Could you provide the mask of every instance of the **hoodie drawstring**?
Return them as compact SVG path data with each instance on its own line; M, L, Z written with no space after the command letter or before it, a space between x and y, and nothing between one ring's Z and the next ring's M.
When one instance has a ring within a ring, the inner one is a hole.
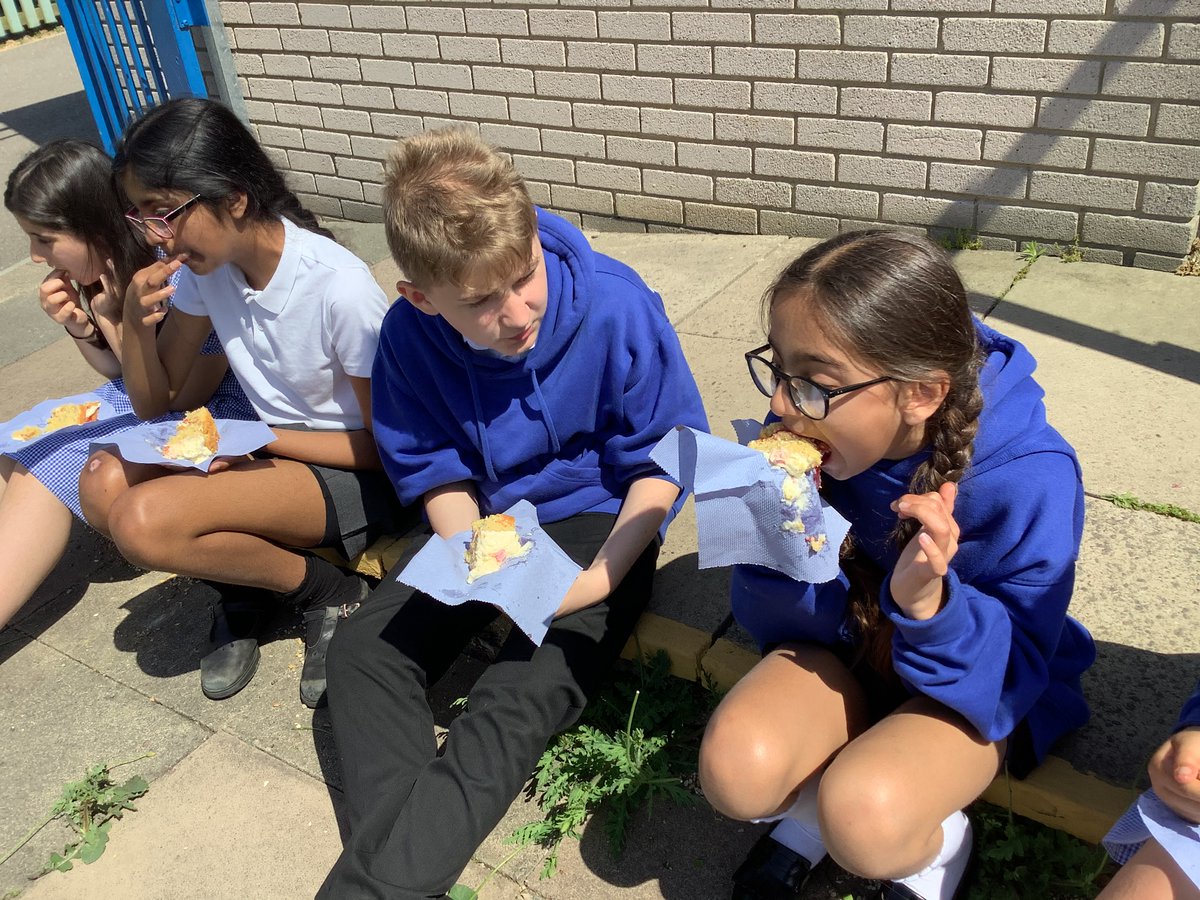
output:
M542 415L541 417L549 436L552 452L557 453L561 451L561 444L547 404L544 399L536 370L531 368L530 373L535 396L537 400L538 407Z
M495 482L499 480L493 463L487 431L483 418L483 414L475 369L468 354L463 356L471 393L474 410L473 420L477 428L481 451L487 476L490 481Z

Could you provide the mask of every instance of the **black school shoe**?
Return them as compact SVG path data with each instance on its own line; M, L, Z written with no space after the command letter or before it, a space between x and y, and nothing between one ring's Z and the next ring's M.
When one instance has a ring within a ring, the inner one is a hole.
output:
M302 613L305 624L305 658L301 674L300 695L302 703L311 710L326 704L326 659L330 642L340 619L348 618L365 600L371 589L367 581L357 578L358 594L357 600L332 606L317 606L309 608Z
M209 638L212 649L200 659L200 679L202 692L208 699L221 700L233 696L244 688L253 678L259 661L258 630L269 616L273 604L266 592L255 592L252 588L226 594L213 603ZM217 589L229 592L231 587L222 585Z
M734 885L731 900L796 900L802 896L802 890L813 868L807 859L774 839L768 833L759 838L733 876Z

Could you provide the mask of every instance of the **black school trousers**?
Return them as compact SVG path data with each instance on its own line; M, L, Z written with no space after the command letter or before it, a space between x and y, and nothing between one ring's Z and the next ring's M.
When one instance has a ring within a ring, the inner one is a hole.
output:
M373 898L404 900L441 896L451 888L481 842L493 830L522 789L553 734L575 722L604 674L620 653L650 597L658 552L657 539L647 548L615 591L602 603L557 619L538 648L515 626L497 656L470 691L466 709L451 724L442 756L436 753L433 718L425 691L449 668L470 638L500 613L482 602L450 607L393 580L417 548L413 546L357 612L338 626L328 656L328 695L334 735L341 756L350 833L341 854L317 895L330 900ZM581 567L588 567L611 530L616 516L586 513L542 527Z

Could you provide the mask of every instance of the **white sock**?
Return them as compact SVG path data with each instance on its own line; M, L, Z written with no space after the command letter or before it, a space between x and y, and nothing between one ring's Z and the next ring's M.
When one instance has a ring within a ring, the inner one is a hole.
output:
M961 881L970 858L972 846L972 829L969 820L963 811L956 811L942 823L943 839L941 850L928 866L915 874L896 880L927 900L950 900Z
M820 778L811 778L801 790L792 806L780 815L753 821L762 822L774 821L778 823L770 834L772 838L805 858L813 867L827 854L820 833L817 811L817 795Z

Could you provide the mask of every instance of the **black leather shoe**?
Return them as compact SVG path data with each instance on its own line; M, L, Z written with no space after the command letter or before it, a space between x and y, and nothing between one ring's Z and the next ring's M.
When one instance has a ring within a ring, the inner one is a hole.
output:
M801 892L812 868L807 859L766 834L759 838L733 876L732 900L796 900L802 896Z
M300 696L303 704L310 709L318 708L326 703L326 658L330 642L340 619L348 618L359 607L370 591L370 587L365 581L359 580L359 597L357 601L334 606L318 606L304 611L302 615L306 626L305 637L306 649L300 684Z
M211 700L225 699L241 691L253 678L260 658L257 632L268 611L265 603L251 599L237 599L223 598L214 603L212 610L213 620L209 636L212 648L200 661L201 690Z

